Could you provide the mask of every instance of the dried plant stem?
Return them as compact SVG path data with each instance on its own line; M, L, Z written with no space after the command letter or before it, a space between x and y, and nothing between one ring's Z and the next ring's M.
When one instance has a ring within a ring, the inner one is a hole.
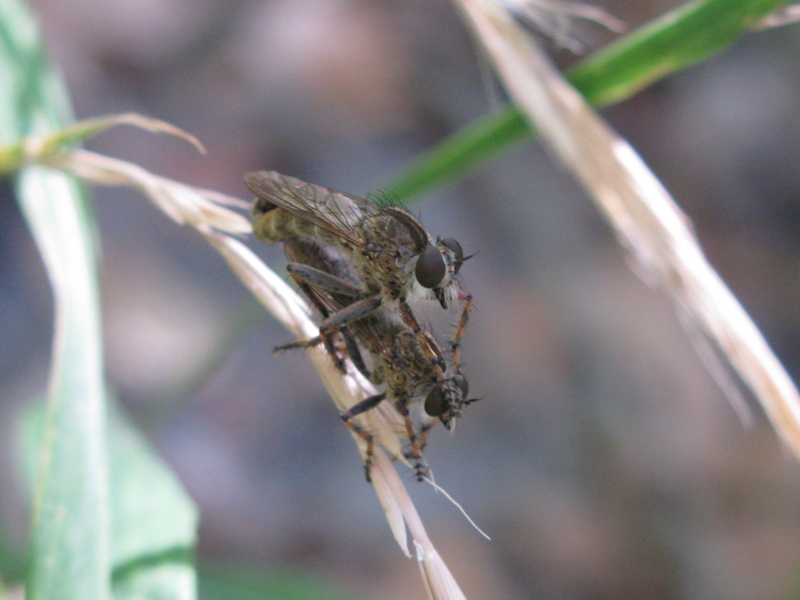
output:
M723 355L754 393L782 439L800 458L800 397L793 383L755 325L706 259L693 233L690 222L632 147L606 124L552 66L542 51L498 4L485 0L457 0L469 25L492 61L502 81L530 124L538 130L548 145L584 186L613 227L621 244L633 254L648 282L663 287L678 306Z

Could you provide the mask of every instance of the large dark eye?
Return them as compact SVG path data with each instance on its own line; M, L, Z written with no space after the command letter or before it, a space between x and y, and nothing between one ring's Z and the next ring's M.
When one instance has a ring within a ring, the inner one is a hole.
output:
M446 271L446 266L440 251L437 247L428 245L420 255L416 263L415 274L417 281L425 288L432 289L438 286L444 278Z
M456 258L455 268L454 269L457 274L460 268L463 261L464 255L463 250L461 246L457 240L453 238L445 238L440 241L443 245L454 253Z
M425 412L430 416L435 417L439 417L445 413L448 407L447 406L441 386L436 386L431 391L427 397L424 406Z

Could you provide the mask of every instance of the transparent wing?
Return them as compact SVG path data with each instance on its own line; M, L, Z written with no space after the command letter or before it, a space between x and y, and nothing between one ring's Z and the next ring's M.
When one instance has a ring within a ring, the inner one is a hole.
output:
M307 182L272 171L260 171L247 174L245 178L245 184L252 193L298 217L326 230L354 245L359 246L364 240L360 225L364 218L376 212L379 207L367 201L341 192Z

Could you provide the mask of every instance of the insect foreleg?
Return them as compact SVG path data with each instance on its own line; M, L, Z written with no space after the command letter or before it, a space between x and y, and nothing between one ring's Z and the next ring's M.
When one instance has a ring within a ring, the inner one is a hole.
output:
M360 300L348 305L340 310L331 314L320 323L320 331L325 331L335 329L358 320L381 306L383 300L379 297L373 297Z
M462 369L460 351L460 341L465 331L469 316L473 306L473 300L471 294L467 294L463 297L466 301L462 313L460 317L450 344L455 369L458 374L462 374Z
M371 472L372 458L374 451L374 437L361 426L355 423L351 420L356 416L374 408L387 397L385 392L367 398L356 404L340 415L343 422L350 430L363 439L367 444L364 467L367 481L371 483Z

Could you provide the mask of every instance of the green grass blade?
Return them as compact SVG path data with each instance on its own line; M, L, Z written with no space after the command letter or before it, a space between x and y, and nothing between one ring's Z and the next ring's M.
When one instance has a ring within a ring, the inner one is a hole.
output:
M26 596L29 600L58 598L107 599L110 593L110 528L100 325L93 224L87 213L82 187L65 174L38 167L28 167L19 173L16 186L20 205L39 249L52 284L55 315L53 358L46 425L34 497L33 518L26 579ZM0 137L4 143L59 127L71 120L65 91L47 64L35 21L25 6L17 0L0 1Z
M196 586L193 557L198 517L196 507L174 475L120 411L111 403L106 440L110 471L110 506L113 597L118 600L138 598L178 598L190 600L196 596ZM34 402L22 413L19 425L18 447L22 473L26 475L27 487L32 489L37 479L39 449L42 444L47 414L44 403Z
M199 577L200 600L347 600L348 596L335 588L332 584L306 574L289 570L278 571L242 565L207 565L200 568Z
M47 425L41 452L40 470L34 495L33 518L26 584L26 597L30 599L64 597L99 599L108 597L110 576L107 460L104 441L105 427L98 303L90 236L76 206L70 201L81 196L78 186L63 174L32 167L19 174L18 195L27 219L44 259L53 284L56 318Z
M605 106L628 98L655 81L703 61L720 52L745 34L763 17L786 4L788 0L707 0L699 2L691 2L655 20L597 52L571 69L567 75L572 84L592 103L598 106Z
M477 164L487 160L508 148L514 143L530 137L532 135L521 113L513 107L499 110L474 122L421 155L399 178L382 187L402 201L415 197L433 186L455 179Z
M590 102L601 107L630 97L655 81L705 60L724 49L744 34L764 16L786 4L788 0L704 0L689 3L660 17L589 56L567 72L567 77ZM447 139L419 157L400 177L384 187L402 200L407 200L434 186L453 179L480 162L495 156L516 142L533 135L516 107L508 107L481 119Z
M47 409L39 420L39 432L27 437L37 441L25 443L29 456L35 452L36 472L33 494L33 520L26 578L26 598L58 598L103 599L114 598L195 598L195 577L192 559L197 520L196 509L175 478L117 414L107 423L103 376L94 223L82 188L71 176L38 166L30 166L19 172L16 183L20 205L42 256L53 288L55 311L54 355ZM24 136L37 135L65 126L71 119L64 86L48 67L34 19L18 0L0 2L0 143L12 143Z
M172 472L154 452L119 411L111 411L109 422L108 448L111 471L111 515L113 580L113 595L116 600L147 598L177 598L190 600L196 596L196 583L193 559L198 517L196 507Z

